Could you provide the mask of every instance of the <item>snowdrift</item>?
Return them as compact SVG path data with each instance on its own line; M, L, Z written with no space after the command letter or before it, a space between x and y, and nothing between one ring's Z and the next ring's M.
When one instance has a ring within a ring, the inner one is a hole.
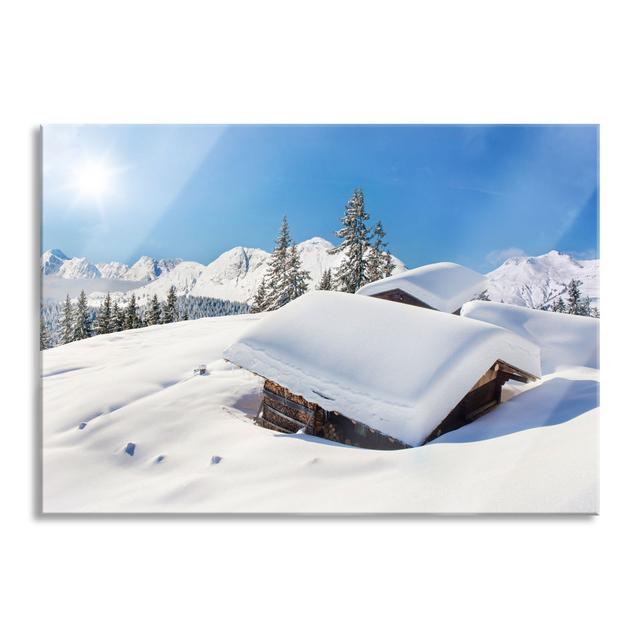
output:
M599 319L531 309L524 307L484 301L472 301L463 305L461 312L462 317L483 321L509 330L537 344L541 350L542 372L546 374L567 367L581 366L599 369Z
M269 378L310 400L316 400L324 409L336 411L413 446L420 445L482 376L499 359L535 376L540 376L540 356L538 347L530 341L500 327L452 315L368 297L327 291L307 293L253 326L223 353L226 359L265 378Z
M181 322L96 337L43 352L43 511L50 513L140 512L259 513L386 513L569 512L592 513L598 511L598 438L597 371L581 367L579 371L564 369L542 379L539 384L523 385L522 392L477 421L422 448L384 452L353 448L302 435L284 435L256 426L252 420L260 406L261 378L222 360L223 350L241 338L243 332L268 320L269 313ZM193 366L205 362L209 375L193 376Z

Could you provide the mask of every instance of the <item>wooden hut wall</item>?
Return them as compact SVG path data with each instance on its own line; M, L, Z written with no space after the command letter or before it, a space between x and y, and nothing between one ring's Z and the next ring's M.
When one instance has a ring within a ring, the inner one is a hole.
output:
M363 448L381 450L396 450L410 447L404 442L375 430L363 423L351 419L337 412L326 412L326 422L316 430L316 435L338 442L349 445Z
M371 296L377 298L410 305L428 309L436 310L434 308L402 290L398 288L391 290L375 294Z
M301 396L292 393L287 389L270 380L266 380L264 385L262 415L263 426L271 429L288 433L294 433L304 427L309 433L313 433L316 423L323 420L323 411L315 404L307 401Z
M285 433L294 433L304 428L306 433L345 444L364 448L388 450L407 448L407 444L337 412L325 410L317 404L309 401L270 380L265 380L264 387L262 411L259 421L262 426ZM496 361L441 423L426 439L424 444L444 434L457 429L471 422L500 404L502 387L507 380L514 379L524 382L531 381L534 377L501 361Z
M526 383L536 378L501 361L497 362L481 377L473 387L443 421L426 439L425 444L442 435L466 425L488 412L500 403L502 387L510 378Z
M408 447L405 443L377 431L362 423L350 419L337 412L328 412L315 403L311 403L301 396L294 394L287 389L267 379L264 384L262 414L259 422L264 427L284 433L295 433L304 427L306 433L345 444L373 449L396 449Z

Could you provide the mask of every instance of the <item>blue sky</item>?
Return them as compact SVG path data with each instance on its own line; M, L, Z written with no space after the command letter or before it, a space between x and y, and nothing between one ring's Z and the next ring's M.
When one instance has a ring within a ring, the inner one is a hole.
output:
M592 126L70 126L54 125L43 128L43 248L59 248L69 255L85 256L94 262L116 260L130 263L142 254L196 260L206 264L231 247L241 245L271 250L282 216L287 213L295 241L318 235L333 241L345 204L356 187L362 187L371 221L382 220L392 252L412 267L448 259L486 272L511 255L537 255L555 248L583 258L598 256L598 127Z

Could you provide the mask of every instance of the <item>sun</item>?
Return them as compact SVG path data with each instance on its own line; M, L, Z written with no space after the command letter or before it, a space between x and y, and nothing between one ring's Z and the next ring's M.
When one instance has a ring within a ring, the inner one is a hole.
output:
M116 170L103 159L96 158L84 160L72 173L71 185L76 194L81 198L92 198L97 200L101 200L107 196L112 190L114 186L114 178Z

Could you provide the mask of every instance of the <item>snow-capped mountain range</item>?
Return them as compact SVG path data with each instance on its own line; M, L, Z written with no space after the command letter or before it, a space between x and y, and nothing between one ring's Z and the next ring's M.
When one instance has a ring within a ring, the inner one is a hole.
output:
M590 296L593 306L599 306L599 259L577 260L567 254L553 250L545 254L535 257L513 257L508 259L499 267L486 275L490 282L488 293L490 300L534 308L540 308L550 303L559 296L566 298L566 285L572 278L582 281L581 291L584 296Z
M46 250L42 257L41 269L44 276L56 276L66 279L94 279L98 278L124 280L139 282L149 282L161 276L176 267L181 261L180 259L170 260L152 258L148 256L142 256L130 267L124 263L114 262L92 264L85 257L80 258L76 257L70 258L58 249Z
M96 306L100 304L111 281L119 284L119 291L111 291L116 299L127 297L133 289L142 304L155 294L163 300L173 284L179 294L246 302L252 299L266 271L270 253L258 248L236 247L223 253L206 266L194 261L156 259L144 255L131 266L117 262L91 264L86 258L69 258L59 249L47 250L42 257L42 272L44 276L65 280L86 280L85 290L90 292L89 303ZM565 285L573 278L581 280L583 294L591 297L594 305L599 306L599 260L578 260L554 250L538 257L515 257L507 259L500 267L487 274L489 282L488 294L491 300L524 306L538 308L565 294ZM298 244L302 265L311 275L310 287L315 287L326 269L335 270L343 258L341 254L329 254L334 244L318 236ZM394 256L395 272L404 271L407 267ZM126 281L132 281L131 290L126 285ZM101 287L92 287L92 281Z

